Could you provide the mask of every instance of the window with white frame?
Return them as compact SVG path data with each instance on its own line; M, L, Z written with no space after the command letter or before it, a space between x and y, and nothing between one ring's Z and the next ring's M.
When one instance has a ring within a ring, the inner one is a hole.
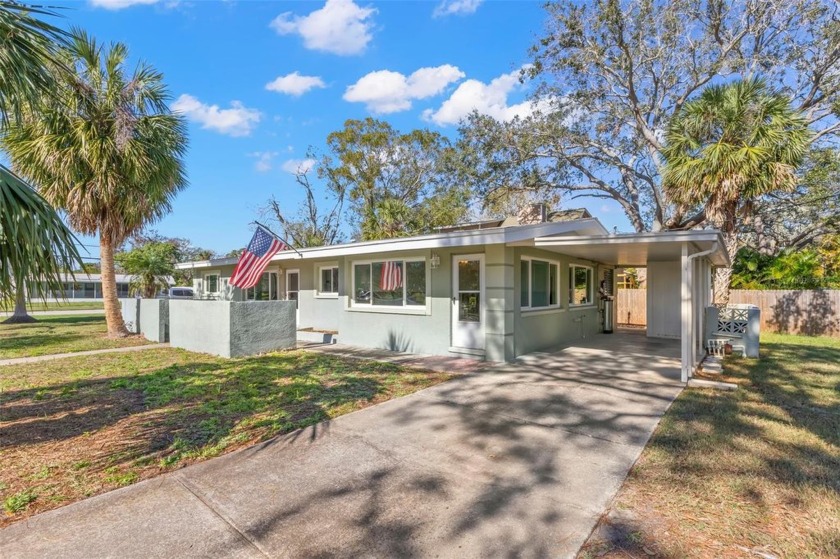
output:
M352 305L363 307L426 307L426 263L424 259L413 259L411 260L388 260L353 263L353 292Z
M523 309L535 309L559 307L559 263L533 258L522 258L520 265L520 304Z
M319 295L337 295L339 290L338 287L339 283L339 268L336 266L319 267L319 275L320 279L319 288Z
M593 304L593 270L591 267L578 265L570 265L569 270L569 302L570 306L574 306L589 305Z
M209 274L204 276L205 288L205 292L209 294L217 294L219 291L219 274Z

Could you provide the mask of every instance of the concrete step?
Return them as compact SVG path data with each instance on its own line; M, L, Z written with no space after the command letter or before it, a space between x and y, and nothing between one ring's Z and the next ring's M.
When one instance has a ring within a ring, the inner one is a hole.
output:
M330 344L336 344L338 340L337 334L308 330L297 330L297 341L309 343Z

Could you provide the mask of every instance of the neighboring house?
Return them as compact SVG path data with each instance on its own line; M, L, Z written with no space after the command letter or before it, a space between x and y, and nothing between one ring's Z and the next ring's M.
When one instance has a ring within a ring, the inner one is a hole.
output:
M63 287L63 291L59 292L53 292L52 299L59 301L65 300L72 301L84 301L99 300L103 299L101 274L91 274L83 272L76 272L73 277L69 274L63 274L62 279ZM133 276L121 274L116 274L117 296L123 298L130 296L130 286ZM170 280L170 285L174 285L174 280Z
M597 219L581 214L554 221L544 211L533 224L519 225L517 220L489 221L444 229L429 235L284 251L274 257L257 287L244 291L227 286L237 259L229 258L179 264L177 268L193 270L194 288L199 297L244 300L298 300L298 327L335 332L342 344L426 354L463 356L510 362L521 354L554 348L577 339L593 336L603 329L600 284L612 293L612 274L617 267L647 267L649 290L654 310L649 312L648 336L682 338L684 376L701 353L703 308L711 302L711 267L729 265L719 232L708 230L610 235Z

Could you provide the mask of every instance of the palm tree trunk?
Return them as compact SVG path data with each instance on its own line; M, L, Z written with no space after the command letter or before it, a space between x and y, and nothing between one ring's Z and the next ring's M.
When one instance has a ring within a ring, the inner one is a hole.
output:
M24 282L17 282L16 289L15 307L12 316L3 321L3 324L31 323L38 322L35 318L29 315L28 315L26 307L26 291L24 286Z
M714 298L715 304L722 305L728 305L730 297L730 287L732 275L732 267L725 268L716 268L714 280ZM730 232L722 231L723 236L726 249L730 259L734 264L735 256L739 247L737 232Z
M122 316L120 303L117 297L117 291L115 278L114 251L113 241L107 235L101 234L100 239L100 260L103 298L108 333L108 337L113 338L125 337L130 335L126 327Z

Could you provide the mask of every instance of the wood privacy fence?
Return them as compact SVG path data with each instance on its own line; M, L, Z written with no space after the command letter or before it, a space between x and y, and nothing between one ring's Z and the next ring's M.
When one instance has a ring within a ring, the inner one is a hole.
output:
M778 332L795 334L840 336L840 290L731 290L730 295L730 304L750 304L758 306L761 312L761 330L765 332ZM646 325L646 303L647 291L643 289L618 289L616 300L616 316L619 324Z
M646 305L646 298L647 290L643 289L618 289L616 299L616 307L615 311L618 324L645 326L647 322Z

